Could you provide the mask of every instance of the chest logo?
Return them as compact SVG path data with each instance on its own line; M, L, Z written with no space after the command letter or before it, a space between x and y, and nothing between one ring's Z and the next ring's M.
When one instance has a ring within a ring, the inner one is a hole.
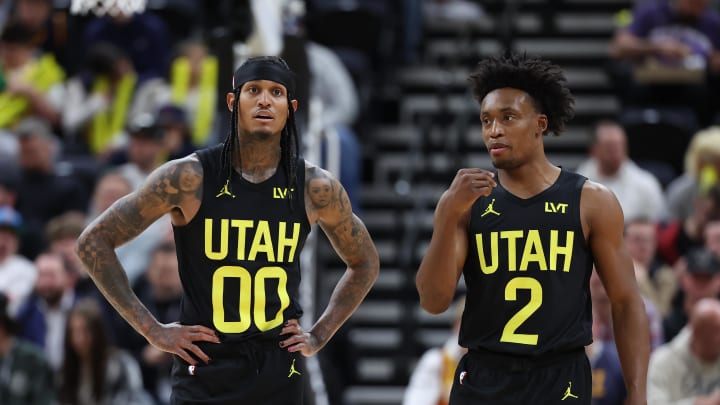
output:
M548 213L558 213L565 214L567 209L568 205L567 203L555 203L546 201L545 203L545 207L544 211Z
M273 187L273 198L276 199L283 199L287 198L288 193L288 189L287 188L279 187ZM294 188L291 188L290 191L294 191Z
M497 216L499 216L502 214L494 210L494 205L495 199L493 198L484 211L481 215L481 217L483 217L489 214L493 214Z
M215 197L218 198L222 197L223 195L227 195L232 197L233 198L237 197L229 191L229 178L219 192Z

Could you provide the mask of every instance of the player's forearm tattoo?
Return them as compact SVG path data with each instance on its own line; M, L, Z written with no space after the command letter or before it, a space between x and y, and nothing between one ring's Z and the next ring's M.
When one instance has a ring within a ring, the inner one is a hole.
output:
M126 202L114 206L105 213L81 235L78 245L78 255L83 262L90 276L99 289L120 315L141 333L146 333L154 324L152 317L142 315L147 312L134 295L131 289L126 275L114 251L114 247L122 241L128 240L142 231L142 219L137 211L128 207Z
M77 254L84 264L90 276L103 294L118 312L139 332L145 334L157 323L132 292L126 275L115 253L115 248L134 238L165 213L181 202L183 198L200 199L202 184L200 162L189 161L167 166L157 171L138 192L124 197L116 202L96 219L83 233L78 240Z
M376 249L365 226L352 212L352 208L346 192L338 181L329 177L322 170L308 169L306 188L310 198L311 209L325 209L338 210L334 213L340 220L336 223L319 222L320 225L339 254L348 265L350 271L346 272L336 287L329 302L328 308L314 328L314 332L321 340L326 341L334 332L357 308L372 286L377 277L379 264Z

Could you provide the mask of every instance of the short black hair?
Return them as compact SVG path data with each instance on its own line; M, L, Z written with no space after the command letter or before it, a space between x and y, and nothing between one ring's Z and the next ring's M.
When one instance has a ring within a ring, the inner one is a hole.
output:
M548 116L548 126L547 131L559 135L565 128L565 124L574 117L574 99L567 85L567 81L564 74L559 66L542 59L509 52L501 56L495 57L489 57L480 61L476 69L469 78L475 98L481 103L487 94L499 88L512 88L524 91L532 98L533 104L537 111Z

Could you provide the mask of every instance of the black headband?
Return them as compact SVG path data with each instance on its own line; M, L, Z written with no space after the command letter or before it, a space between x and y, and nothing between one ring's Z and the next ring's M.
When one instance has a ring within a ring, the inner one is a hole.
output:
M276 63L265 61L250 61L240 66L235 72L233 76L233 89L240 87L245 83L249 81L260 80L269 80L284 85L289 95L294 94L295 88L295 78L293 72Z

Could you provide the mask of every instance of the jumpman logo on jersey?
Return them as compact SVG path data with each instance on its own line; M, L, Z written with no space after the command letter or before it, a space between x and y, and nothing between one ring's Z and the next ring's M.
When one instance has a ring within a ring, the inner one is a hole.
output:
M293 359L290 367L290 371L288 377L289 379L292 375L296 374L298 375L302 375L300 372L295 369L295 360L297 359Z
M485 217L484 216L491 213L496 215L498 216L502 215L500 213L494 210L493 205L494 205L495 199L493 198L486 208L484 212L481 215L481 217Z
M228 195L232 197L233 198L237 197L229 191L229 178L221 189L219 193L216 196L216 198L218 198L224 195Z
M567 399L568 398L573 398L578 399L579 397L573 394L572 394L571 390L572 386L572 382L570 380L568 383L568 386L561 400L563 401Z

